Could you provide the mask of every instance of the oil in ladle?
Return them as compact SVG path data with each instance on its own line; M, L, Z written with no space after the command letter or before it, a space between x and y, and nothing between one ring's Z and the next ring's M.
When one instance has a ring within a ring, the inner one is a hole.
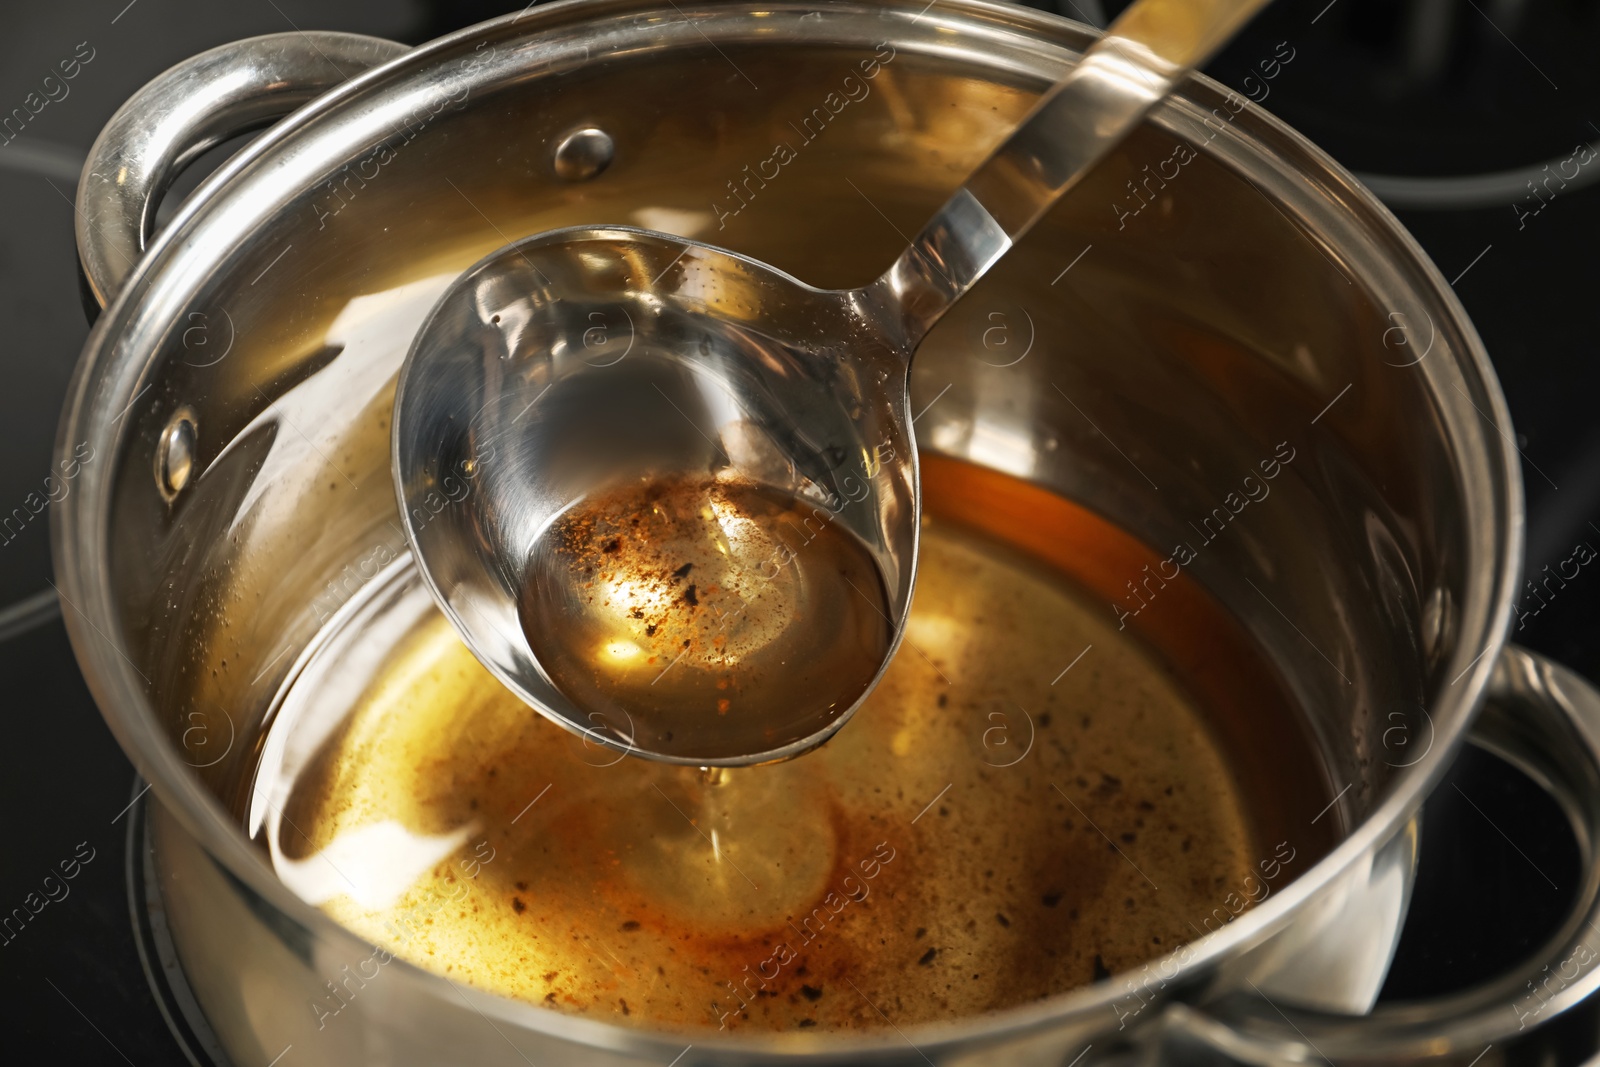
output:
M587 713L595 729L628 736L645 749L689 760L735 758L748 753L748 739L758 732L774 746L815 733L818 723L847 710L869 687L892 647L888 594L868 549L827 510L754 481L706 474L651 478L590 495L560 513L535 539L518 608L526 639L552 683Z

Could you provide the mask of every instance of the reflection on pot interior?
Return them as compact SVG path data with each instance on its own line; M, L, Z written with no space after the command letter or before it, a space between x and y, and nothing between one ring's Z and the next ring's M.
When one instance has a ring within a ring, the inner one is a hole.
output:
M1120 580L1156 555L1088 511L1007 476L926 454L924 552L906 641L858 717L820 750L783 764L706 773L625 757L559 729L507 692L463 647L404 558L367 586L332 622L279 704L249 803L251 828L288 885L385 950L461 982L558 1010L631 1025L713 1030L882 1028L945 1019L1027 1003L1138 967L1215 929L1307 869L1328 846L1332 818L1310 823L1329 794L1290 707L1227 619L1186 575L1171 584L1166 629L1119 629L1107 604ZM339 1009L338 991L308 1008L322 1020Z

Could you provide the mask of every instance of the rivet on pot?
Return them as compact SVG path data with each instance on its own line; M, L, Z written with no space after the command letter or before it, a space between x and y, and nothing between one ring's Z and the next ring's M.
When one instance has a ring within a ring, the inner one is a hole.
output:
M615 144L610 135L596 127L583 127L570 132L559 141L554 154L554 171L564 181L575 182L591 180L603 172L611 163L615 154Z
M170 502L188 484L193 472L197 439L196 415L192 408L185 406L177 410L162 431L156 450L156 480L163 497Z

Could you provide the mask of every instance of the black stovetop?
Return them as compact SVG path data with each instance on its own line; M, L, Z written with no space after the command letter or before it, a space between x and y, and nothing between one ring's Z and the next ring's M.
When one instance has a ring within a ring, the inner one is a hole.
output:
M1578 149L1599 141L1600 5L1592 0L1278 0L1209 71L1279 115L1362 175L1446 178L1524 171L1478 182L1467 203L1449 181L1408 186L1396 211L1454 285L1492 354L1515 420L1528 498L1528 570L1567 559L1579 541L1600 545L1600 421L1593 414L1600 367L1591 319L1600 287L1600 191L1587 186L1600 172ZM98 714L72 658L50 586L47 513L0 533L0 684L7 728L0 752L0 811L7 854L0 868L0 912L47 900L17 933L0 933L0 995L10 1048L33 1048L65 1063L176 1064L203 1053L192 1034L174 1038L142 965L128 886L137 879L127 843L141 813L128 805L141 786ZM228 40L292 28L348 30L416 42L522 5L434 0L72 0L8 11L0 45L0 114L20 105L61 60L77 57L79 72L0 152L0 306L8 323L0 393L0 515L24 504L43 487L65 385L86 333L76 278L71 199L81 162L98 129L131 91L177 60ZM1552 803L1522 775L1489 755L1469 749L1425 810L1427 834L1417 892L1385 998L1405 999L1462 988L1525 956L1552 931L1576 886L1578 854ZM1523 621L1514 639L1600 682L1600 577L1587 570ZM1096 22L1124 5L1095 0L1034 3ZM44 897L45 879L65 865L76 873L55 895ZM1544 180L1546 164L1571 180L1524 190L1523 179Z

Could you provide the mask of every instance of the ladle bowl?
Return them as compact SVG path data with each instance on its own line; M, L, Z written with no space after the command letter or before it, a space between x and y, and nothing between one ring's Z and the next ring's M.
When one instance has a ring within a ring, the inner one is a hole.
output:
M887 664L909 607L917 546L915 456L905 376L907 355L865 291L820 291L749 258L660 234L623 228L576 228L552 232L502 248L472 267L445 293L420 332L401 375L394 416L395 479L407 529L436 597L473 651L507 686L558 722L605 744L674 762L713 766L787 759L823 742L845 722ZM539 565L532 547L569 505L595 488L684 475L762 487L798 502L786 521L762 530L745 515L718 516L727 562L721 575L708 574L709 559L679 579L645 573L648 561L629 551L598 559L599 595L562 605L570 624L535 628L590 642L601 670L625 676L620 697L575 702L531 644L520 614ZM705 715L657 698L720 666L748 671L753 663L760 677L740 682L747 706L786 707L787 715ZM843 617L879 631L870 666L844 646L830 656L826 638L849 639L832 626L820 645L812 623ZM840 536L864 550L873 572L843 588L835 575L819 574ZM682 650L666 612L692 610L681 599L687 592L706 642ZM777 686L805 682L802 699L762 689L765 678Z
M394 411L395 479L411 542L435 595L473 652L519 695L560 722L641 754L708 765L760 763L804 753L838 730L877 683L901 639L916 568L918 494L906 381L912 355L929 329L1196 66L1216 51L1267 0L1137 0L953 194L880 278L861 289L821 291L764 264L696 241L631 229L579 229L545 235L490 255L450 288L412 346L401 376ZM443 523L432 522L453 475L475 478L503 442L514 451L473 502ZM596 375L587 355L626 323L628 346ZM858 464L866 489L845 494L840 472ZM872 486L886 463L892 475L883 489ZM701 606L702 587L726 603Z

